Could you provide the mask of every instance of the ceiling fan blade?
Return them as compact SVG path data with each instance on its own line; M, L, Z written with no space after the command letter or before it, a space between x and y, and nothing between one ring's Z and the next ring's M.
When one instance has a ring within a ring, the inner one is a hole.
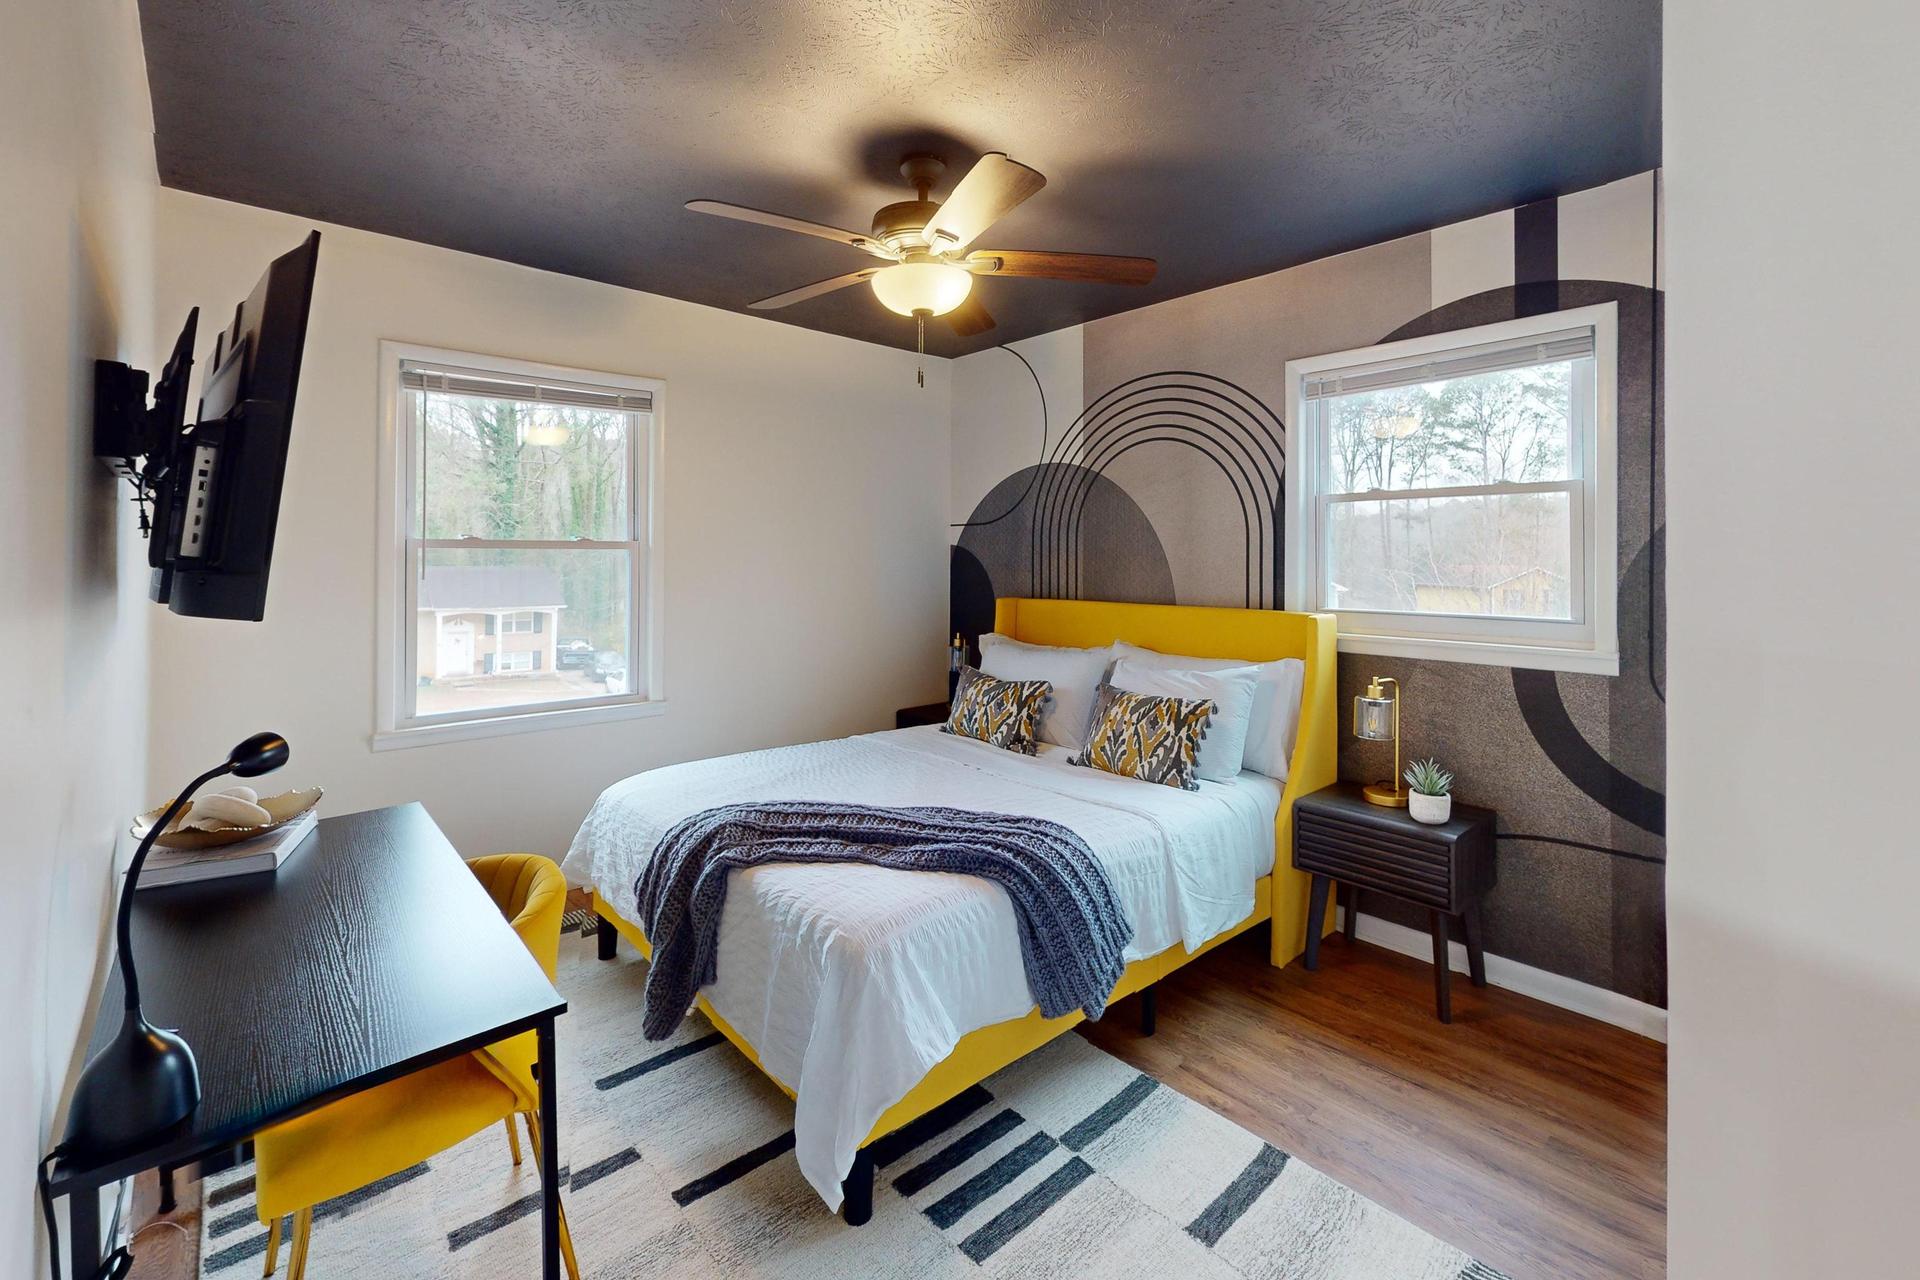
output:
M895 260L897 255L880 242L867 235L785 215L715 200L698 199L687 202L685 207L694 211L791 231L836 241L889 260Z
M1137 285L1145 285L1153 280L1157 271L1157 261L1147 258L1047 251L979 250L967 255L965 265L977 274ZM997 258L998 266L989 265Z
M1009 159L1004 153L988 152L963 177L925 229L925 235L934 253L964 248L1000 218L1045 186L1046 178L1036 170Z
M973 336L996 328L996 323L975 295L970 295L960 306L949 312L944 317L955 333L963 337Z
M778 309L851 286L868 280L885 268L865 268L847 274L823 280L749 303L750 309L763 310Z

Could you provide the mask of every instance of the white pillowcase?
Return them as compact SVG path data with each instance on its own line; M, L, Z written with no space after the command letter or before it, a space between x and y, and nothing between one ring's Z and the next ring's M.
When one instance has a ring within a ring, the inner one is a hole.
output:
M1096 692L1105 677L1113 655L1110 647L1087 649L1027 644L994 632L979 638L981 660L979 669L987 675L1002 680L1044 680L1052 683L1052 697L1039 723L1038 740L1079 751L1085 744Z
M1304 661L1294 658L1258 663L1232 658L1217 659L1164 654L1121 641L1112 646L1116 658L1165 671L1190 671L1213 672L1252 666L1257 676L1242 766L1283 782L1287 777L1296 737L1304 679Z
M1196 771L1198 778L1215 781L1232 781L1242 770L1259 672L1254 665L1211 671L1158 668L1133 657L1121 657L1107 680L1114 688L1133 693L1169 696L1185 700L1211 700L1216 706L1200 745Z

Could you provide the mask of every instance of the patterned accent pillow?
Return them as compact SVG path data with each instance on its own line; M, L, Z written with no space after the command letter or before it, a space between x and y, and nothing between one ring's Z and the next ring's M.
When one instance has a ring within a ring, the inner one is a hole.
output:
M978 739L997 747L1030 755L1037 754L1036 736L1042 713L1052 694L1052 683L1042 680L1017 681L995 679L970 666L963 666L956 686L947 723L941 726L942 732Z
M1186 700L1171 696L1128 692L1103 683L1097 694L1086 747L1068 762L1146 781L1196 791L1200 746L1217 706L1211 699Z

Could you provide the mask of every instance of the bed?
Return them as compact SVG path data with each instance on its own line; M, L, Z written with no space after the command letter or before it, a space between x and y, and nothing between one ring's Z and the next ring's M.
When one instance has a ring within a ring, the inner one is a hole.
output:
M633 883L660 838L678 820L707 807L741 802L821 799L885 805L942 805L1050 818L1079 832L1105 866L1136 929L1113 999L1142 990L1207 950L1271 918L1271 963L1287 964L1305 945L1308 878L1288 868L1292 801L1335 777L1334 621L1329 614L1004 598L997 605L996 631L1031 644L1084 647L1124 640L1157 651L1201 657L1301 658L1305 668L1296 738L1285 783L1250 772L1188 792L1067 765L1063 747L1028 757L923 727L672 765L617 782L596 802L566 857L569 877L592 886L604 958L620 936L650 955L635 903ZM975 877L908 872L861 865L807 866L780 864L735 871L719 936L719 977L696 1002L706 1018L795 1101L796 1154L802 1173L825 1202L856 1225L871 1212L872 1145L1074 1026L1083 1014L1044 1019L1033 1006L1005 893Z

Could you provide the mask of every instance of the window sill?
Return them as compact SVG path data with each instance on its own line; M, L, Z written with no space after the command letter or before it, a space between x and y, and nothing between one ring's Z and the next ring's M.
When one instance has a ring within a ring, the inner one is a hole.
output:
M665 713L668 704L663 699L598 706L554 709L376 731L369 740L374 751L403 749L444 743L497 737L656 716Z
M1492 642L1341 633L1337 643L1338 653L1444 661L1514 668L1549 670L1609 676L1618 676L1620 665L1618 653Z

